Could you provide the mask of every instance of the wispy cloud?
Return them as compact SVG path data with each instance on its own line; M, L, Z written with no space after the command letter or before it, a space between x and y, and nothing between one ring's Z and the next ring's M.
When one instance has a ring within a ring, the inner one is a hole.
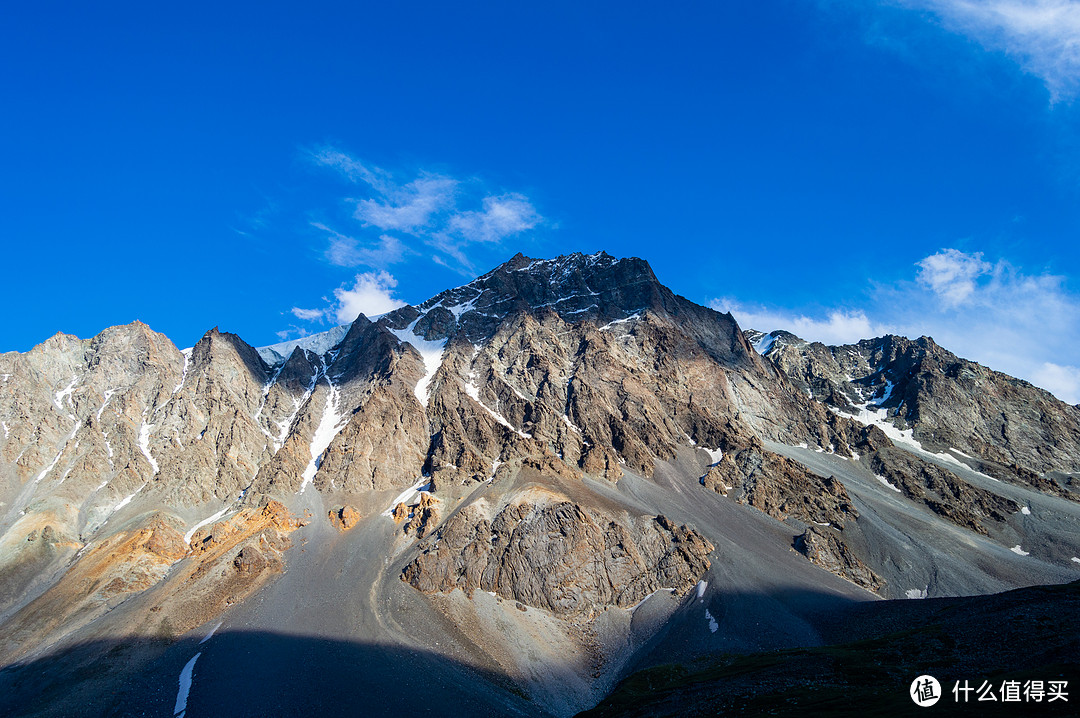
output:
M450 217L447 226L449 232L467 242L477 242L492 243L534 228L542 219L535 209L524 195L512 193L499 196L490 196L482 198L482 210L461 212Z
M477 179L464 180L429 171L420 171L404 179L382 169L365 163L336 148L328 147L309 153L313 164L336 171L349 182L365 188L370 196L344 200L353 207L352 219L359 223L357 235L377 233L378 240L365 240L333 230L321 223L314 225L329 234L328 261L344 266L367 266L378 268L399 260L409 249L409 242L420 242L435 251L435 261L465 274L476 270L466 251L471 245L496 244L540 226L545 221L528 197L520 193L492 193Z
M477 178L461 179L442 173L420 170L404 176L370 165L334 147L325 147L305 153L313 165L330 170L349 183L351 196L342 199L349 212L332 220L309 222L310 226L322 233L324 242L323 256L331 266L372 269L355 275L352 285L345 284L333 290L333 300L324 298L325 306L318 308L292 307L291 314L302 321L317 323L344 323L353 321L360 313L370 316L385 313L406 304L395 295L398 280L386 270L393 265L422 259L468 276L476 273L469 249L495 245L543 225L545 221L530 199L520 192L493 191ZM283 333L289 336L306 331L294 325Z
M311 225L327 234L328 246L324 255L331 264L344 267L353 267L363 265L380 269L403 260L410 251L398 238L386 234L380 235L372 245L364 246L355 238L341 233L320 222L312 222Z
M930 255L914 264L913 278L890 285L875 285L865 306L832 309L815 317L778 308L748 306L727 300L713 300L714 308L731 312L742 326L767 331L784 328L806 339L835 344L892 333L913 337L930 334L941 345L961 356L1035 383L1071 403L1080 402L1080 368L1070 363L1080 354L1080 296L1069 290L1065 277L1047 273L1029 274L1004 259L989 262L981 252L968 253L949 248Z
M293 337L303 338L311 333L309 329L293 324L288 327L288 328L275 332L276 336L282 341L285 341Z
M457 180L437 175L426 174L401 186L370 184L380 195L372 199L350 200L356 204L355 217L367 226L372 226L382 230L394 230L412 233L424 230L431 226L435 215L452 210L455 205L455 195L459 184Z
M363 182L380 188L385 187L388 180L387 174L376 168L370 168L343 152L333 147L324 147L310 153L312 162L317 165L334 169L353 182Z
M1080 91L1080 2L1069 0L892 0L888 3L931 13L949 30L968 37L989 50L1003 52L1015 59L1024 70L1040 78L1049 90L1054 101L1075 97Z
M293 307L290 312L298 318L304 321L321 321L325 315L325 310L321 309L305 309L297 307Z

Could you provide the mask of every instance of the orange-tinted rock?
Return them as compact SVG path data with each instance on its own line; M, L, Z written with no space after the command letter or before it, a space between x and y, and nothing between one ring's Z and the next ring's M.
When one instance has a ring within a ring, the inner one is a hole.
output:
M413 510L412 517L405 527L406 534L413 533L419 538L427 536L438 522L438 499L430 493L422 492L419 504Z
M348 504L336 510L332 510L328 512L328 517L332 525L340 531L346 531L354 527L361 518L360 513L353 507Z

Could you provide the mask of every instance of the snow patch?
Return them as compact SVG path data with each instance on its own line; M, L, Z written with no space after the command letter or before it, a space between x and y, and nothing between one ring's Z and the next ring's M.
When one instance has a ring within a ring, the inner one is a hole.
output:
M627 608L626 611L632 612L656 594L662 591L666 591L672 594L677 590L673 588L659 588L643 598L637 603Z
M321 420L310 445L311 460L303 473L303 480L300 490L300 494L304 492L313 479L321 463L322 457L329 445L347 423L348 417L341 414L338 407L340 393L328 376L327 381L330 388L330 394L326 400Z
M709 466L716 466L721 460L723 456L723 452L719 449L710 449L702 447L705 452L708 453L712 462Z
M753 347L756 352L761 355L765 355L772 347L775 342L775 337L770 334L765 334L754 343Z
M902 493L901 489L890 483L885 477L875 474L875 478L887 487L892 490L898 493Z
M851 414L829 407L831 411L839 415L851 418L865 425L874 425L881 429L894 443L904 445L926 456L930 456L972 472L991 481L999 482L999 480L973 469L949 453L936 453L926 450L919 441L913 438L913 429L901 430L888 421L889 410L880 406L890 397L893 389L893 384L887 381L884 395L873 403L854 404L857 414ZM950 448L950 450L963 455L962 452Z
M865 425L874 425L878 427L895 443L904 444L926 454L920 442L913 438L913 429L901 430L888 421L888 410L880 406L891 396L893 389L893 383L886 380L886 386L882 397L875 402L869 402L853 405L858 413L852 414L831 409L836 413L853 419Z
M1071 560L1072 561L1078 563L1080 563L1080 558L1076 557L1072 557Z
M136 495L144 488L145 484L139 487L134 493L129 496L125 498L112 509L111 513L114 513L122 508L131 502Z
M181 380L171 393L174 395L179 392L183 385L186 379L186 375L188 371L189 363L192 349L181 350L181 353L184 358L184 364L183 366Z
M186 706L194 674L193 672L196 661L201 656L201 652L194 655L183 668L179 678L179 688L174 708L174 718L182 718L186 710Z
M1031 512L1029 507L1027 506L1023 506L1020 510L1021 514L1026 515L1031 515Z
M455 321L459 321L461 316L465 313L473 309L476 301L481 295L484 292L481 292L469 300L453 306L446 307L454 316Z
M151 454L149 448L149 437L154 425L147 423L144 418L140 431L139 438L139 445L142 452L152 466L153 472L156 476L159 470L159 466Z
M209 640L223 623L223 621L219 621L218 623L213 626L209 632L199 643L199 646Z
M55 393L55 403L58 409L62 411L67 411L64 407L64 402L67 401L70 407L70 396L74 389L77 383L77 377L73 376L70 384L65 388ZM69 414L69 417L74 420L74 417Z
M500 424L514 432L523 438L531 438L531 434L527 433L516 428L504 417L500 414L486 405L480 398L479 393L479 388L470 380L465 382L465 388L467 395L471 398L482 408Z
M321 356L338 344L348 332L350 325L346 324L335 327L326 331L256 349L259 354L269 365L274 366L287 360L297 347Z
M279 431L279 436L273 439L278 448L284 443L300 409L308 400L312 394L324 369L317 368L313 374L303 397L298 401L294 399L294 410L290 416L277 423Z
M641 318L641 310L633 314L622 319L614 320L599 328L599 331L605 331L617 325L627 323Z
M216 513L194 525L184 536L184 541L185 545L189 544L194 534L201 528L222 518L228 511L230 507L227 506Z
M110 399L114 392L113 390L109 390L104 393L104 399L102 404L97 411L95 416L96 420L100 421L102 413L108 404Z
M392 333L396 335L400 341L411 344L422 357L426 371L424 376L419 380L414 389L414 394L426 409L430 384L443 361L446 338L439 340L426 340L417 335L414 330L416 325L420 318L416 318L409 326L402 330L390 329Z
M705 609L705 616L708 622L708 626L711 633L715 633L718 629L718 623L709 611L708 609Z
M421 478L412 486L408 488L396 497L390 505L381 515L387 517L391 516L395 507L401 503L407 503L417 494L422 490L428 488L429 482L427 478Z
M696 586L696 595L697 599L701 599L704 594L708 584L708 582L704 580L700 580Z
M56 466L64 452L68 444L77 432L78 426L73 430L64 441L59 451L49 466L44 469L35 479L34 483L37 484Z
M0 426L2 426L4 433L4 438L8 438L9 434L9 430L8 425L4 422L0 422Z
M910 589L905 592L906 598L911 599L924 599L928 597L928 593L927 589Z
M1026 556L1030 555L1029 552L1023 551L1020 545L1016 545L1009 550L1017 554L1022 556Z

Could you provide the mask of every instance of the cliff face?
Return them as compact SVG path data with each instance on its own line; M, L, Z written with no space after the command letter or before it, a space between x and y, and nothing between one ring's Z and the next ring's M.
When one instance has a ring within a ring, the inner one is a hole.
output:
M676 526L663 516L639 518L628 526L616 520L599 519L579 504L548 499L535 503L524 501L506 506L490 519L479 506L458 513L433 536L419 545L420 555L403 570L402 579L423 592L449 592L458 587L470 594L479 589L560 615L590 615L608 606L630 608L663 587L684 595L709 568L708 556L715 547L694 530Z

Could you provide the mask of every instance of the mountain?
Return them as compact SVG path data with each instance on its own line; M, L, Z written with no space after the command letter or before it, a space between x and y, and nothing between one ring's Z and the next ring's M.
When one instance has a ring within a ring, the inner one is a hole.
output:
M402 699L449 714L568 715L595 705L632 670L715 655L823 645L838 618L910 597L966 596L1073 580L1079 570L1080 414L1043 391L953 356L930 341L888 337L832 349L783 333L743 332L734 319L671 293L643 260L600 253L539 260L518 255L481 277L423 302L297 342L259 349L215 328L187 351L138 322L83 340L60 333L28 352L0 354L0 712L13 715L183 714L397 713Z

